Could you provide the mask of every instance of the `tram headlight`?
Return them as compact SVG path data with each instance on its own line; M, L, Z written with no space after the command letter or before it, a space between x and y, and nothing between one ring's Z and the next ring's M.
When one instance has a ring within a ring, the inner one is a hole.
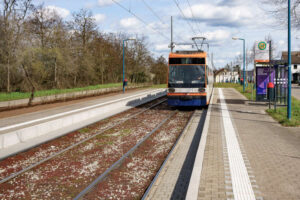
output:
M169 88L168 91L170 93L174 93L175 92L175 88Z
M200 88L197 90L201 93L204 93L205 92L205 88Z

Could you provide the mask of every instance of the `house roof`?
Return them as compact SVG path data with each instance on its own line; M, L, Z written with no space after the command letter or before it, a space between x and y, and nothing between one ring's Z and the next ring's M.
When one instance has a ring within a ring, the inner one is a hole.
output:
M292 51L291 54L292 60L292 64L300 64L300 51ZM286 60L287 62L288 58L288 52L284 51L283 53L282 51L282 60Z
M220 69L216 71L215 71L214 75L216 76L221 73L224 72L228 71L224 68L223 68L221 69Z

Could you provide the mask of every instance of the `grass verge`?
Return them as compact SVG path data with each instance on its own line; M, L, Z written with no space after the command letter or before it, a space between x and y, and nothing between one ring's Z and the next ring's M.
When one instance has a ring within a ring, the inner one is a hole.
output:
M167 84L159 84L157 85L152 85L151 88L167 88Z
M79 88L63 89L58 89L46 90L36 91L35 93L35 97L49 96L54 95L68 93L83 91L94 90L107 88L122 87L122 83L112 83L108 84L98 85L83 87ZM3 101L8 101L21 99L25 99L29 98L31 93L29 92L14 92L8 93L0 92L0 102ZM165 84L161 84L159 85L153 85L149 87L151 88L165 88L168 86Z
M285 107L280 107L276 109L276 111L273 109L268 109L267 112L269 114L276 120L281 124L284 126L300 126L300 101L295 98L292 97L292 119L290 120L287 119L287 108Z
M76 92L83 91L100 89L118 87L122 87L122 83L110 83L112 84L107 84L90 86L78 88L64 89L58 89L46 90L36 91L35 93L35 97L47 96L59 94ZM4 92L0 93L0 101L8 101L12 100L25 99L30 97L30 92L19 92L3 93Z

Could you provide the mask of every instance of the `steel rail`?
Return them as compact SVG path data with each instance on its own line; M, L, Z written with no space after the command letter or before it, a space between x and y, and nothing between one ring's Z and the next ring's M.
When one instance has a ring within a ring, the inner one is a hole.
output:
M156 106L161 104L167 100L165 99L135 114L130 117L115 124L99 132L92 136L87 138L68 147L46 158L21 170L20 171L15 173L0 180L0 184L4 183L26 172L45 162L50 160L62 154L87 141L92 139L105 132L137 116Z
M164 161L160 168L153 179L151 183L148 187L141 200L145 200L152 188L157 179L162 171L162 170L168 161L172 154L179 141L182 137L183 133L187 130L188 127L191 122L192 119L196 112L194 110L194 112L191 116L188 122L182 131L174 144L167 157Z
M154 133L160 128L172 117L178 112L176 111L173 112L157 126L142 139L133 147L117 161L107 169L104 173L99 176L89 185L77 195L74 199L74 200L78 200L79 199L89 192L92 189L108 175L111 171L115 169L123 163L126 158L130 155L142 144Z

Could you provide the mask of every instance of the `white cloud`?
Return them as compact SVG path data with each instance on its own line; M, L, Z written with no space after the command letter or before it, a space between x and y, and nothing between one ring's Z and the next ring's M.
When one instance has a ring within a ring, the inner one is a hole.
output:
M193 14L190 9L191 8L187 8L183 11L186 17L187 16L190 20L194 16L196 20L207 23L208 25L215 26L224 26L237 27L239 26L248 24L253 21L254 17L254 14L250 8L246 6L242 5L233 6L208 4L196 4L191 7Z
M45 7L45 12L47 16L50 16L54 14L55 13L62 18L65 18L69 16L70 15L70 11L64 8L59 7L55 6L50 6L52 5Z
M226 60L222 59L215 59L214 62L216 64L221 65L219 64L225 65L226 64Z
M170 49L168 46L170 45L166 44L158 44L156 45L155 46L155 50L160 51L169 51Z
M230 38L231 38L231 33L229 31L223 30L219 29L221 30L217 30L209 32L206 32L202 35L205 37L210 41L221 41L226 40Z
M164 31L169 29L169 25L159 22L153 22L149 24L148 24L147 28L154 30L157 30Z
M121 19L120 21L120 25L124 28L131 28L136 29L136 26L137 28L140 24L139 21L135 18L124 18L126 19Z
M98 5L101 6L106 6L110 5L114 3L112 0L98 0Z
M97 14L92 17L95 19L96 24L98 24L98 25L102 23L106 18L107 17L103 14Z
M281 40L278 42L280 46L283 46L285 43L285 41L283 40Z

